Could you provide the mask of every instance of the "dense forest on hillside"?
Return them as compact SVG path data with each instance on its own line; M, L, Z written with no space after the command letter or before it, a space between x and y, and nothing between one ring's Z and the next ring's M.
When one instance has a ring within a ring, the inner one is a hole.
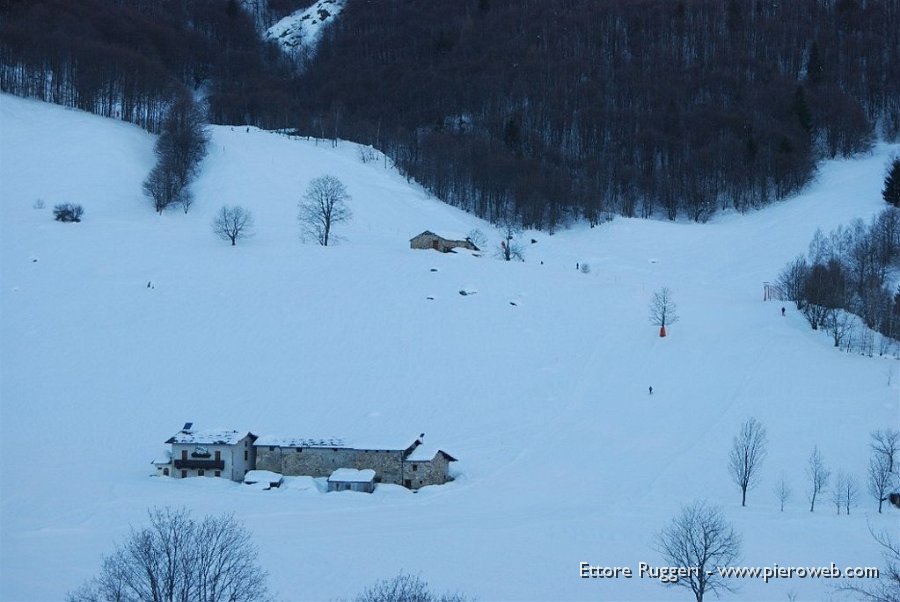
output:
M741 211L793 193L811 178L816 160L865 150L875 134L897 139L900 124L900 3L896 0L790 0L675 1L671 0L548 1L490 0L415 2L387 0L379 2L350 2L303 79L302 94L311 113L303 128L370 142L387 151L402 169L446 201L495 220L511 208L529 225L552 228L574 210L595 221L605 210L644 216L654 213L703 220L718 208L733 206Z
M262 122L262 115L276 115L286 122L292 102L290 91L291 66L274 45L264 44L258 35L255 20L266 17L271 20L295 8L298 0L269 0L266 12L243 10L243 0L81 0L0 0L0 89L132 122L157 133L168 109L182 96L192 93L206 97L211 121L222 123Z
M305 3L301 0L82 0L0 0L0 89L132 121L155 132L177 95L191 92L206 99L212 123L248 123L270 128L294 128L303 134L367 142L385 151L403 172L446 201L494 221L514 218L524 225L552 229L571 218L585 217L595 224L604 214L684 216L701 222L723 207L744 210L790 195L810 180L818 160L866 150L876 136L898 139L900 123L900 0L434 0L427 2L350 0L339 19L326 33L314 61L301 73L274 45L261 42L259 27Z

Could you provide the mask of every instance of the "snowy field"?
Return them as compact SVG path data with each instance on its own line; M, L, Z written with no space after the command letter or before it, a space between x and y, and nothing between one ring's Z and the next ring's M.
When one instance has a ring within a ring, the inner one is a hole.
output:
M409 250L408 239L424 230L459 235L480 227L496 246L500 237L488 224L434 200L379 161L362 164L353 143L317 144L243 127L215 127L190 214L177 209L158 217L140 189L153 163L153 137L135 127L66 109L2 95L0 107L0 449L6 470L0 489L0 600L58 600L97 572L101 560L153 506L187 507L197 514L232 512L251 530L274 593L283 600L347 599L372 582L405 571L419 574L437 590L459 590L485 600L685 600L691 594L650 579L579 579L579 562L636 568L640 562L663 564L652 540L685 503L701 498L719 505L743 537L742 566L882 565L866 526L897 531L897 510L879 516L864 489L851 516L837 516L827 495L810 515L803 468L815 444L834 473L846 469L864 485L870 431L900 425L898 361L840 353L789 305L762 301L764 280L773 280L786 262L805 250L814 232L877 214L889 146L858 160L827 163L804 195L745 216L721 215L707 225L618 218L593 230L582 224L555 234L527 232L524 263L505 263L491 257ZM346 438L406 445L417 434L456 457L454 483L414 492L381 485L374 494L321 492L309 478L292 480L281 490L266 491L221 480L151 478L153 460L185 421L275 435ZM327 249L300 241L296 204L312 177L334 174L348 186L354 219L336 229L342 243ZM749 416L765 424L770 443L761 483L743 509L726 467L732 437ZM744 580L724 600L821 600L831 593L829 579ZM211 234L211 217L222 204L242 204L256 215L256 236L233 247ZM661 286L671 287L681 319L663 340L648 319L649 298ZM81 224L54 223L51 208L61 202L80 202L86 211ZM783 514L771 489L783 472L794 494ZM590 274L575 271L576 262L590 264Z

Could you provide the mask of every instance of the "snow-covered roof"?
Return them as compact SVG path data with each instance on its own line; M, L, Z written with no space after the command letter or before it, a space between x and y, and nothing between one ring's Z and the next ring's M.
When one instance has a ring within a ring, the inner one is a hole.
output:
M345 447L349 447L344 439L335 437L319 438L284 437L278 436L264 436L258 438L255 443L256 446L285 447L293 448L302 447L322 447L326 448Z
M433 232L429 230L426 230L410 239L411 241L424 236L436 236L444 240L453 241L464 241L468 239L467 235L456 233L449 233L440 234Z
M248 436L255 438L253 434L246 431L242 431L219 429L213 429L209 430L203 430L179 431L164 443L171 444L191 444L220 445L232 445L236 444L244 438Z
M358 483L373 482L375 475L375 471L372 469L364 469L360 470L349 468L339 468L332 472L328 479L329 482L351 482Z
M419 444L406 459L408 461L431 461L438 453L442 453L446 455L450 461L456 461L456 459L442 450L430 445Z
M283 476L279 473L266 470L251 470L244 476L244 483L248 484L263 483L267 484L274 483L278 483L283 480Z
M172 457L171 450L165 450L154 460L153 460L152 464L157 465L167 465L172 463Z

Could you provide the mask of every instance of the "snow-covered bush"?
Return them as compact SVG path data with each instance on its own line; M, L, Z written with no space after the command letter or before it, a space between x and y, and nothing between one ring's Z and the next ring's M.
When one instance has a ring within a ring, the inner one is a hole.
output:
M63 203L55 206L53 211L55 220L63 222L80 222L84 211L82 206L80 205L69 203Z

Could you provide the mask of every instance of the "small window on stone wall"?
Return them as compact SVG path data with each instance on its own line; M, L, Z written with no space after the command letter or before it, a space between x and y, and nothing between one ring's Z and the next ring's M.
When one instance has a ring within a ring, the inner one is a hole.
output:
M214 474L215 474L215 477L220 477L221 475L221 471L217 470L216 470Z
M202 469L198 469L198 476L203 476L205 475L205 471Z

